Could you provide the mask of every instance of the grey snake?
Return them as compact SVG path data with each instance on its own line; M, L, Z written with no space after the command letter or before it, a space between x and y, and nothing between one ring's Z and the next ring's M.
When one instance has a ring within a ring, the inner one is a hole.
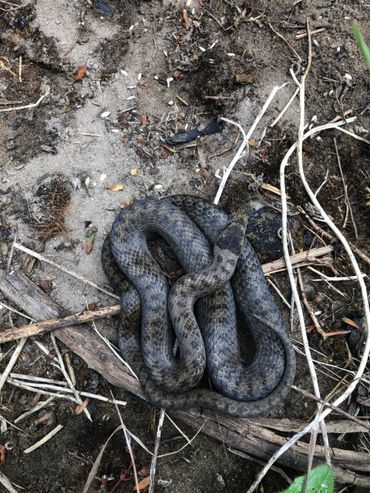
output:
M266 414L283 401L289 392L295 376L295 359L294 350L279 310L268 288L258 259L249 241L245 236L246 222L241 216L231 219L219 208L200 198L184 195L159 199L138 200L120 212L115 221L102 249L103 268L113 288L120 293L122 310L119 346L124 358L136 373L150 402L164 409L208 409L224 414L242 417ZM148 246L148 240L158 235L165 240L174 252L185 273L170 287L167 278ZM248 356L245 362L241 357L236 320L240 321L247 343ZM173 351L175 338L178 344L178 356Z

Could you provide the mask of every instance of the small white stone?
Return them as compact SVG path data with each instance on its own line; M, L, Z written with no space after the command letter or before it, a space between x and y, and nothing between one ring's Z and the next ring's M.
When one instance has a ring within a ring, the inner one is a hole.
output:
M104 112L99 116L104 119L109 117L111 113L109 112L111 111L106 111Z

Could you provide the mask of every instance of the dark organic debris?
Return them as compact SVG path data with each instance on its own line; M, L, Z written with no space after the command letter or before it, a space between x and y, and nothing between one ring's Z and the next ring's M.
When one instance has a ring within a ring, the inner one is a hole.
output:
M188 132L183 132L164 142L169 145L176 145L185 143L203 136L209 135L217 133L222 132L223 128L223 121L217 118L213 118L203 129L194 129Z
M65 235L67 231L65 223L65 212L70 200L70 186L67 178L60 173L49 175L45 175L40 181L32 195L27 201L27 208L30 221L33 227L39 231L39 237L41 241L45 242L58 235Z
M105 0L96 0L95 3L95 8L99 13L104 15L107 17L111 18L115 15L116 11L114 7L110 5L110 3Z

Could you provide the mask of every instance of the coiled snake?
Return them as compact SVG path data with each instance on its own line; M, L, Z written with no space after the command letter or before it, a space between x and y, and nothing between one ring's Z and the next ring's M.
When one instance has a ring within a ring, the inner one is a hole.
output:
M122 326L119 346L124 358L137 374L145 392L152 403L164 409L180 409L199 408L239 417L266 414L287 396L295 375L295 360L294 351L280 313L266 284L260 264L249 242L245 237L245 220L239 217L231 222L223 211L202 199L190 196L180 195L159 200L151 199L137 201L119 213L103 246L102 257L104 270L114 289L121 293L122 315ZM167 279L149 249L148 240L153 234L160 235L172 248L186 274L169 287ZM247 336L249 356L247 362L241 359L236 323L237 312ZM173 350L175 336L178 343L179 356L175 356ZM212 389L203 387L206 374Z

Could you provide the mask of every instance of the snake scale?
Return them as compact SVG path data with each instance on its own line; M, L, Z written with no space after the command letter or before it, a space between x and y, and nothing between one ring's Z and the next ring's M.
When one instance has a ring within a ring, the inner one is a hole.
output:
M246 221L241 217L230 220L222 210L200 198L184 195L180 195L159 199L138 200L119 213L103 246L102 253L103 268L113 288L120 293L122 310L119 346L125 360L135 371L150 402L164 409L206 409L233 416L243 417L267 414L287 396L295 377L295 357L293 348L278 308L266 284L259 260L245 235ZM159 235L164 239L174 252L185 273L170 288L167 278L148 247L148 240ZM241 358L236 319L241 321L247 340L249 358L245 361ZM178 356L173 351L175 338L178 344Z

